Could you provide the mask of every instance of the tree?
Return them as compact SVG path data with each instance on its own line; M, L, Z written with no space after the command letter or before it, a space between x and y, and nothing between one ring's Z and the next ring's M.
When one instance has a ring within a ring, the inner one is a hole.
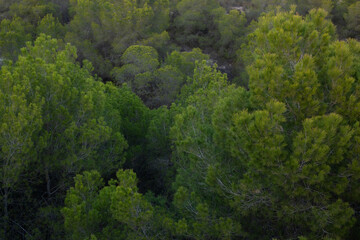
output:
M31 24L34 25L39 21L45 16L49 14L57 15L55 4L51 1L37 0L19 0L11 4L9 8L9 13L8 13L10 17L14 17L17 16L21 18L26 22Z
M212 189L208 183L208 174L218 166L222 160L221 149L214 141L214 130L212 122L212 116L216 105L221 98L239 93L233 86L229 86L226 80L226 76L217 71L216 67L212 68L203 62L198 64L195 69L193 78L188 80L188 84L183 87L180 97L178 113L174 119L174 124L171 128L170 135L173 141L175 148L173 153L175 166L177 170L176 179L174 185L176 192L174 196L174 204L178 209L180 216L178 224L177 234L189 236L193 239L209 239L213 238L226 239L233 237L238 237L242 235L241 227L238 220L231 212L229 206L222 196ZM228 162L224 159L224 166Z
M184 213L183 230L193 239L208 239L213 237L234 238L245 234L249 239L288 238L297 238L301 236L311 238L345 238L356 235L357 221L355 213L358 201L349 196L357 196L359 158L355 156L358 152L358 83L359 41L336 41L334 26L327 19L324 10L313 10L305 18L295 14L293 10L288 12L269 13L260 18L243 51L249 77L249 91L227 85L219 74L198 67L190 84L184 86L180 100L181 105L171 130L177 174L174 186L176 190L173 204ZM232 226L219 232L218 222Z
M192 77L194 73L195 65L196 61L202 62L204 60L209 60L209 55L205 54L199 48L195 48L191 50L193 51L183 52L175 51L171 52L164 61L164 65L169 65L175 67L181 71L184 76L186 81L187 76L188 77Z
M265 1L257 0L253 0L249 1L245 0L246 1L242 1L242 6L244 6L244 9L246 13L247 17L250 21L255 20L259 18L263 12L268 13L266 12L272 11L279 7L284 10L289 9L289 7L296 1L292 0L288 0L284 1L280 0L263 0Z
M263 230L257 231L267 231L269 235L282 236L295 236L300 233L309 237L324 237L323 229L328 237L343 236L353 224L353 210L349 204L338 198L341 193L346 189L346 180L341 177L340 169L333 167L341 163L346 164L343 153L350 145L352 134L350 126L346 125L341 117L336 114L306 119L303 124L304 129L296 134L290 142L286 140L286 133L284 113L286 109L284 104L276 102L268 103L265 110L260 110L250 113L246 110L235 114L233 120L232 134L230 139L234 139L230 152L237 160L240 165L238 169L244 170L236 185L228 185L224 180L210 181L221 191L233 197L230 204L251 224L242 224L247 231L252 231L256 226L251 226L252 218L258 223L262 222ZM270 219L280 217L274 222ZM254 235L255 239L262 235ZM293 144L289 150L288 144Z
M26 101L26 95L31 82L27 79L20 79L12 74L9 67L3 67L0 72L0 81L1 85L0 92L0 143L1 149L0 153L1 171L0 177L1 189L3 219L2 228L2 238L9 236L9 206L11 206L11 194L15 187L21 175L28 166L35 153L33 149L34 143L32 137L38 133L42 124L41 115L42 100L39 97L30 103Z
M180 70L175 67L167 65L160 68L154 73L154 80L156 84L157 89L155 93L154 100L154 104L152 105L159 106L165 105L170 106L175 100L180 91L181 87L184 83L184 75L180 71Z
M300 14L305 15L312 9L318 9L320 8L326 10L327 12L331 12L333 5L332 0L312 0L300 1L296 0L295 3L298 6L297 10L298 10Z
M2 61L6 60L10 60L14 61L16 60L21 48L24 47L26 42L31 40L31 25L29 25L21 19L17 17L11 20L5 19L1 21L0 26L0 49L1 53L0 57L3 58Z
M120 58L127 48L138 43L154 44L155 47L160 47L155 40L160 38L165 45L167 43L166 32L164 32L167 27L168 11L168 0L162 0L152 1L151 4L146 1L137 1L133 0L129 1L99 0L94 1L71 1L70 8L74 15L72 20L69 25L69 30L66 35L65 40L72 43L77 46L80 52L80 57L88 59L93 63L97 72L104 77L110 77L109 73L114 66L120 66Z
M187 77L192 75L195 65L195 61L208 59L208 56L202 53L200 49L194 49L190 52L181 52L174 51L169 55L166 58L162 64L160 65L157 51L152 47L147 46L133 45L126 50L121 58L123 66L119 68L117 67L113 68L112 74L117 83L120 84L126 82L137 95L142 99L147 107L154 108L164 105L169 106L176 98Z
M325 20L326 12L321 10L317 11L313 11L304 19L293 12L281 12L275 15L271 13L260 18L256 29L253 33L249 35L249 42L248 46L244 52L251 55L250 60L244 53L243 57L248 63L252 61L247 71L250 78L250 82L249 86L254 94L252 98L254 103L258 102L262 104L274 98L286 103L289 110L289 118L300 122L307 117L313 116L322 111L321 104L322 95L319 90L321 80L316 74L315 64L318 66L324 64L325 52L327 48L335 38L335 28L329 21ZM299 91L308 91L304 96L312 96L308 98L298 94ZM276 27L269 27L274 23Z
M185 45L192 47L205 47L209 46L213 43L213 39L208 35L214 31L214 27L211 15L211 11L219 7L218 1L212 0L201 0L196 2L189 0L182 0L177 3L176 8L179 15L174 19L174 24L176 39L180 44Z
M349 36L352 37L359 39L360 33L360 26L359 28L360 22L360 16L359 18L360 12L360 4L359 0L348 7L348 12L345 16L345 17L347 24L347 28L350 33Z
M41 35L39 34L43 33L57 39L63 39L65 32L64 26L56 19L50 14L47 14L38 24L36 30L38 35Z
M32 46L30 42L23 50L16 64L6 66L3 71L4 80L14 78L16 83L24 83L24 87L15 100L25 106L18 106L19 110L4 115L7 121L11 120L24 122L23 128L4 125L4 134L11 130L14 135L14 141L19 138L23 138L25 150L18 149L18 153L10 148L4 152L22 154L31 153L31 165L37 167L33 169L26 169L27 172L34 172L44 180L30 187L45 194L47 201L44 205L37 207L47 207L50 203L55 208L58 201L62 199L62 193L71 182L71 177L83 169L91 169L97 167L104 174L112 174L113 169L121 166L124 161L124 151L127 146L126 140L121 132L121 120L120 111L114 103L119 95L119 90L110 84L106 85L91 76L92 66L88 62L84 62L82 67L76 62L76 49L68 44L62 50L57 40L45 35L40 35ZM15 171L11 181L15 181L21 169L27 166L26 159L18 160L18 156L14 155L15 159L9 159ZM35 130L27 126L27 122L35 124L37 120L41 123L37 132L32 134ZM35 114L37 108L38 114L31 121L31 113ZM8 166L2 169L9 175ZM24 165L19 169L20 162L24 160ZM5 187L11 187L7 182ZM5 99L12 99L10 95ZM2 88L9 87L5 84Z
M69 8L69 0L50 0L46 1L42 0L0 0L0 15L1 19L6 18L12 18L16 16L20 17L28 23L35 24L47 14L52 14L61 21L62 24L69 22L68 6Z
M237 10L230 10L229 14L224 14L226 13L220 11L218 19L215 20L220 35L220 39L217 43L219 49L219 53L223 53L224 57L228 58L233 59L237 50L240 49L243 37L245 36L245 31L246 17L244 13L241 13Z
M113 179L109 181L109 185L105 186L98 172L94 171L84 173L75 177L75 187L71 187L67 194L65 202L65 206L62 210L65 220L65 226L69 239L90 239L96 237L96 239L163 239L161 232L154 232L153 226L154 210L153 206L148 202L142 194L138 193L136 184L137 182L135 173L131 170L119 170L116 175L118 179Z
M112 74L119 85L126 82L130 84L130 85L134 85L134 80L136 75L147 72L151 72L155 70L159 65L158 54L156 50L152 47L146 46L133 45L128 48L121 57L121 61L123 65L121 68L113 68ZM138 84L137 88L142 88L142 86Z
M263 223L264 229L283 229L283 232L271 233L278 236L296 236L296 231L311 238L342 237L346 236L354 222L354 203L346 197L356 180L351 180L345 172L352 171L349 163L357 165L358 159L351 156L347 158L347 153L352 152L357 126L358 113L357 108L359 103L357 91L358 77L356 73L359 43L353 40L346 42L335 41L333 25L325 19L326 13L322 10L313 10L304 18L289 12L270 13L260 18L256 30L249 37L248 49L251 56L248 62L250 100L254 107L266 110L257 110L252 113L245 111L235 114L232 119L232 134L228 134L229 142L235 141L230 153L244 163L241 168L245 170L243 179L238 182L239 189L234 192L234 187L230 188L235 199L239 197L239 201L235 200L232 206L238 206L247 218L268 219ZM284 221L271 222L274 211Z

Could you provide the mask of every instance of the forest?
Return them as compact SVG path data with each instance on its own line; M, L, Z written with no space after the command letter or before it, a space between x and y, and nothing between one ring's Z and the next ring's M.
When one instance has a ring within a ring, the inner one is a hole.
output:
M283 239L304 240L321 239L326 240L359 239L360 233L360 1L352 0L0 0L0 239L18 240L232 240Z

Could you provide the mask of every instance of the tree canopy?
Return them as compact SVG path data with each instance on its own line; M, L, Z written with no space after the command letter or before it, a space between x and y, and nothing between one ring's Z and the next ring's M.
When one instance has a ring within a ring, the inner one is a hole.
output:
M342 239L358 239L360 226L360 82L359 1L308 0L304 1L284 0L67 0L0 0L0 239L156 240L309 239L337 240Z

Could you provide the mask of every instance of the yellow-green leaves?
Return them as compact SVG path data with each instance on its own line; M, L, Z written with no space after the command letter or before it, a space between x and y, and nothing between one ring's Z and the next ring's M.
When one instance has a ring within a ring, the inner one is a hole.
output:
M111 85L105 85L93 77L89 71L91 67L86 61L83 69L75 62L76 56L76 49L70 45L62 46L57 40L42 34L33 44L29 43L23 49L18 61L14 64L9 63L0 70L0 144L1 148L0 159L2 166L1 182L6 204L6 212L10 201L10 191L16 186L19 175L29 176L40 173L39 183L46 188L39 187L46 197L54 199L58 197L59 189L65 189L67 184L67 176L77 173L84 168L89 169L96 167L104 174L108 174L122 165L124 158L124 150L127 144L120 130L121 116L117 115L115 120L111 118L120 110L113 104L114 98L120 95L120 90ZM87 189L90 185L79 178L76 188L81 192L97 191ZM79 203L76 207L76 212L82 215L88 206ZM80 197L77 202L86 196L79 192ZM92 218L98 218L98 214L92 213ZM30 170L27 166L32 166Z
M97 171L85 172L81 175L75 176L75 186L68 191L65 201L65 206L62 210L65 220L65 228L70 239L83 239L86 237L95 236L99 239L118 238L125 239L146 239L153 234L152 229L153 208L150 203L146 201L143 195L139 193L136 184L137 181L135 173L131 170L120 170L117 173L117 179L109 181L109 186L104 186L102 179Z
M150 203L147 202L140 193L137 192L136 181L136 177L135 173L131 170L120 170L117 172L118 184L115 190L111 197L111 204L110 208L114 218L120 222L125 224L129 226L133 231L143 230L143 233L139 232L141 234L146 234L151 218L153 214L153 209Z
M126 82L132 84L133 84L134 79L137 74L141 74L147 72L152 72L157 68L159 64L157 51L153 47L145 46L133 45L128 48L121 57L121 61L123 65L121 68L114 68L112 73L116 80L119 85ZM152 78L148 78L149 80Z

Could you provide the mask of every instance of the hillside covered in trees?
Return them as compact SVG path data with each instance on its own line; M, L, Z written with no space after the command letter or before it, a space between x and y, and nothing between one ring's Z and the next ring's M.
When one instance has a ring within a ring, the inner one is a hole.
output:
M274 239L323 240L360 239L360 1L352 0L58 0L0 0L0 239L138 240L238 240Z

